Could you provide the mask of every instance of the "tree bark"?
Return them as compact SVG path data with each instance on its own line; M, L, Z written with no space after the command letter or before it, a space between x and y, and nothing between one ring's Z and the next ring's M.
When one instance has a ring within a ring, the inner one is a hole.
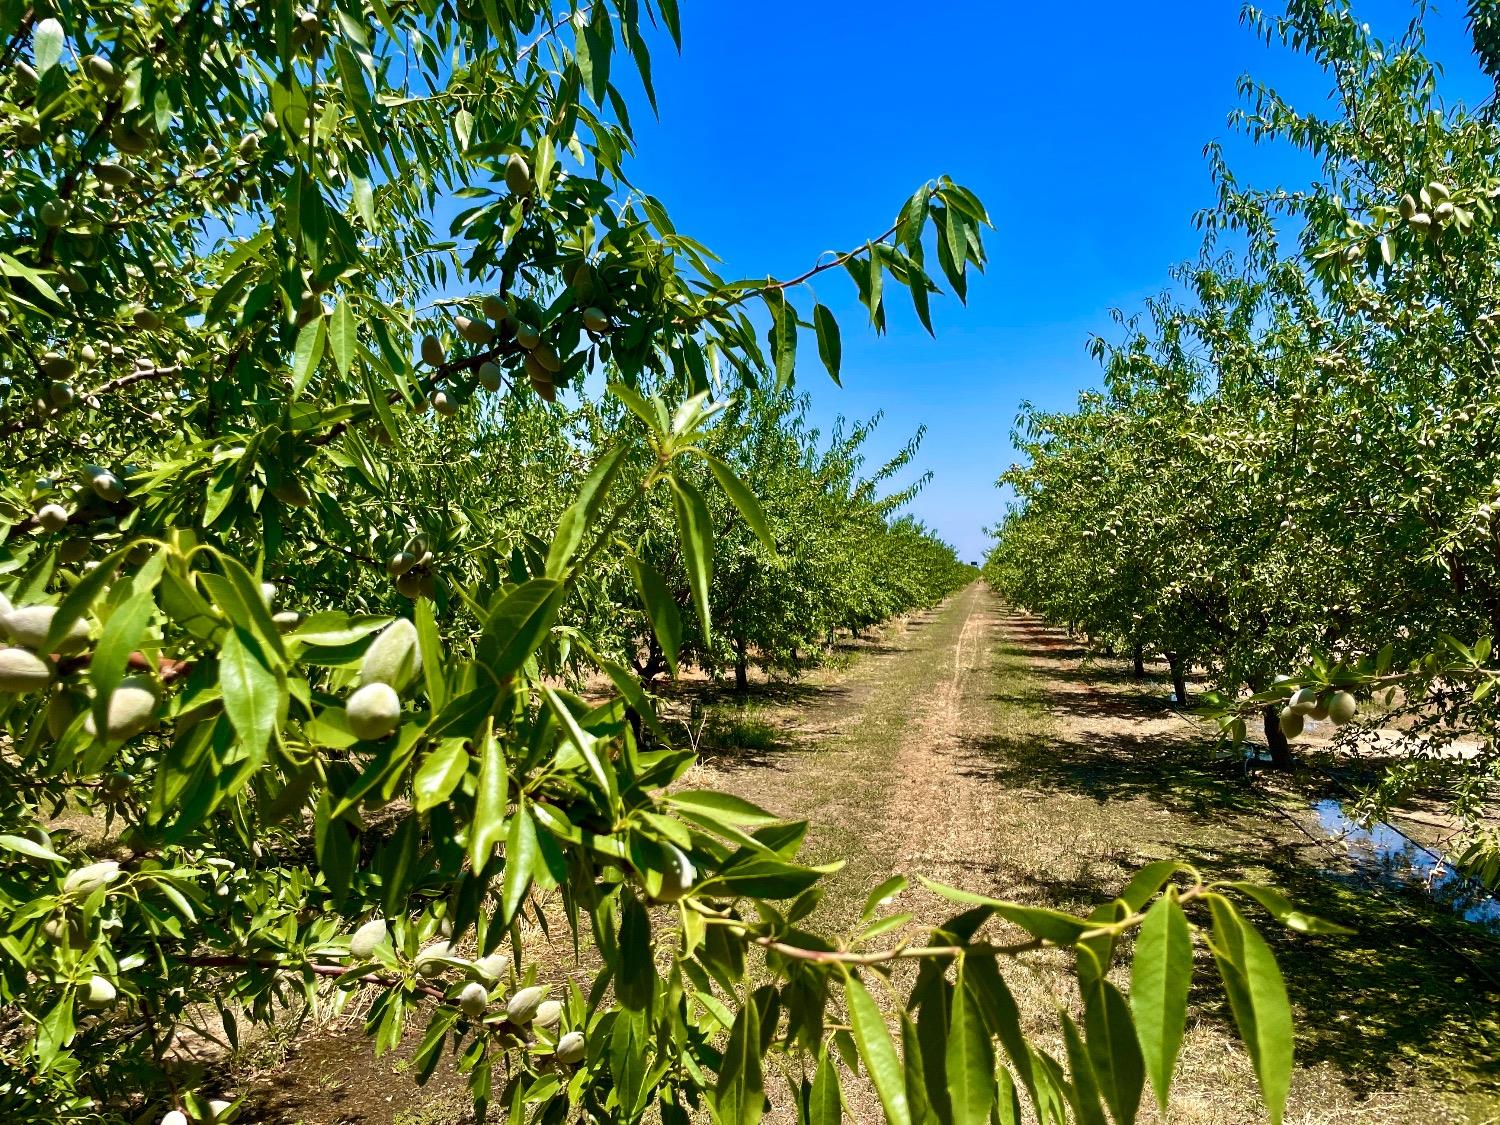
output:
M1179 653L1168 651L1165 655L1168 662L1177 706L1184 708L1188 705L1188 700L1184 664Z
M1133 646L1133 674L1135 679L1139 680L1144 678L1145 674L1143 645L1138 643Z
M1264 731L1274 766L1279 769L1291 769L1294 764L1289 742L1280 727L1278 709L1273 705L1267 705L1263 710Z
M734 642L735 656L735 670L736 690L742 694L748 691L748 672L747 643L742 639L737 638Z

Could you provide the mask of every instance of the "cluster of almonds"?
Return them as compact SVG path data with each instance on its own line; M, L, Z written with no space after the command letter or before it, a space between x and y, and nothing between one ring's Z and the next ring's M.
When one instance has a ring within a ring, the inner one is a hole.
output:
M376 741L387 737L399 727L402 711L400 693L421 669L421 656L416 629L410 620L400 618L382 630L366 651L361 666L358 686L345 705L350 730L362 741Z
M1358 702L1353 694L1344 690L1321 691L1317 688L1309 686L1299 689L1291 698L1287 706L1280 714L1279 725L1282 732L1288 738L1296 738L1303 732L1306 718L1311 718L1317 721L1331 720L1335 725L1342 726L1353 720L1358 710Z
M1433 181L1420 190L1418 197L1407 194L1403 195L1398 204L1398 211L1407 224L1422 234L1439 234L1459 215L1452 201L1450 188L1442 182Z
M436 591L436 582L432 568L435 557L426 540L415 536L389 558L386 565L388 575L393 579L397 592L414 601L417 597L433 598Z
M505 974L506 958L497 953L470 961L458 954L447 939L424 946L413 959L412 968L421 977L434 981L451 971L462 970L472 978L457 992L456 1003L469 1019L482 1020L502 994L501 981ZM503 1010L505 1022L515 1028L535 1028L551 1032L561 1024L565 1009L559 1001L547 999L547 987L529 986L517 990L506 1002ZM357 962L369 961L390 940L388 922L377 918L359 927L350 938L349 949L351 958ZM582 1061L586 1053L584 1035L578 1031L570 1031L557 1038L551 1053L558 1063L573 1064Z

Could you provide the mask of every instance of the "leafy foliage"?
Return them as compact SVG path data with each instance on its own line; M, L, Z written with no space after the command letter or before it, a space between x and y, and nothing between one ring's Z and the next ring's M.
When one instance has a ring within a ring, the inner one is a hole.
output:
M1420 785L1442 785L1469 828L1470 859L1483 869L1497 842L1480 818L1496 782L1493 638L1500 627L1500 585L1493 520L1500 488L1493 471L1497 416L1493 373L1497 332L1497 133L1492 111L1443 100L1417 23L1397 42L1378 41L1347 4L1294 1L1281 19L1246 10L1253 31L1310 54L1332 82L1332 115L1300 112L1271 90L1246 80L1239 124L1252 138L1286 141L1318 159L1322 177L1307 191L1243 187L1215 152L1219 199L1200 219L1207 233L1202 257L1177 273L1178 288L1125 320L1118 342L1095 341L1106 383L1069 414L1024 411L1019 425L1028 461L1005 475L1020 501L1001 527L988 574L1017 598L1103 638L1204 667L1217 690L1205 703L1236 741L1256 714L1279 761L1291 764L1289 743L1311 719L1343 726L1342 742L1398 759L1364 809L1372 815ZM1476 4L1474 28L1481 56L1489 49L1490 17ZM1376 719L1352 723L1363 695L1380 696ZM1399 733L1377 730L1389 708L1406 714ZM1456 737L1478 746L1477 753L1445 749Z
M295 1003L366 996L373 1049L388 1052L413 1031L420 1078L452 1053L480 1109L518 1120L759 1119L775 1054L788 1056L795 1103L822 1122L839 1117L840 1086L862 1065L895 1122L927 1117L928 1088L943 1120L1013 1113L1021 1090L1045 1119L1132 1119L1142 1084L1135 1020L1164 1094L1190 945L1142 941L1165 984L1125 1004L1105 977L1117 942L1160 910L1211 909L1211 943L1277 1120L1291 1052L1281 975L1246 921L1189 869L1160 868L1090 920L944 891L967 908L923 946L874 941L903 924L872 909L855 933L824 938L803 928L827 872L797 860L805 829L731 796L680 787L694 759L662 738L646 679L622 664L645 648L714 663L726 641L790 664L789 648L939 597L965 576L948 551L859 475L860 428L819 446L788 396L805 330L832 377L841 376L840 330L826 307L799 311L803 281L834 269L849 274L878 330L900 286L925 324L936 272L962 297L989 221L976 198L946 178L920 188L887 233L790 281L733 281L626 176L632 104L653 101L648 40L679 34L676 0L401 2L342 0L300 13L288 5L89 2L47 9L5 0L0 169L5 465L0 471L0 904L0 1116L17 1121L232 1119L173 1047L183 1029L211 1019L234 1044L242 1022L269 1023ZM1067 1066L1023 1035L996 960L1078 947L1085 1021L1068 1031ZM527 945L530 928L567 927L594 979L585 993ZM922 963L899 1051L888 1033L889 965ZM608 381L603 398L579 392L590 373ZM806 615L769 617L779 597ZM577 691L596 672L615 690Z

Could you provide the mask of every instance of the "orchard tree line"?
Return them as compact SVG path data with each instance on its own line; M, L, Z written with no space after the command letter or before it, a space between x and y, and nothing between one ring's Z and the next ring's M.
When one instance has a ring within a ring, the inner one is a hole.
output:
M884 490L916 450L866 471L867 425L815 436L792 386L800 363L842 374L840 324L803 283L846 276L878 332L898 295L925 326L940 285L961 298L984 257L985 208L947 177L920 186L884 232L787 280L722 278L714 258L628 177L632 116L654 110L651 47L681 44L677 0L329 0L307 7L200 0L0 1L0 435L0 1117L9 1122L232 1122L239 1114L228 1057L195 1061L185 1042L234 1044L308 1005L357 1010L376 1053L406 1044L418 1079L455 1065L487 1119L753 1123L773 1104L817 1125L842 1120L844 1087L869 1082L893 1125L1003 1121L1133 1121L1147 1085L1167 1102L1199 946L1207 948L1263 1087L1269 1119L1281 1119L1293 1055L1290 1004L1254 911L1305 932L1320 926L1267 887L1209 882L1188 865L1156 863L1086 918L936 886L955 914L918 921L895 906L905 877L882 884L848 933L810 929L828 869L798 861L807 825L678 781L695 761L663 728L651 692L682 664L801 666L831 635L937 599L968 575ZM1025 1032L1005 978L1015 960L1071 950L1078 980L1048 1041ZM527 944L538 927L577 942L580 965L560 967Z
M1342 748L1375 749L1393 761L1363 806L1370 816L1415 790L1446 792L1465 827L1466 863L1493 880L1500 871L1500 839L1482 817L1495 792L1500 706L1492 694L1500 671L1492 647L1500 626L1500 249L1500 135L1493 96L1472 107L1444 94L1440 72L1426 54L1420 16L1394 42L1377 39L1350 3L1294 0L1280 17L1246 6L1244 20L1254 34L1308 55L1330 79L1329 106L1305 112L1249 78L1234 123L1251 139L1289 145L1312 158L1320 174L1307 186L1261 189L1241 183L1215 147L1210 152L1218 200L1198 217L1206 238L1200 258L1175 272L1173 289L1120 323L1117 338L1092 342L1104 379L1068 412L1023 407L1015 438L1026 459L1000 478L1017 496L985 567L990 580L1019 602L1123 650L1167 659L1181 699L1187 669L1202 669L1213 689L1203 703L1236 742L1260 727L1276 763L1288 767L1308 720L1332 721ZM1500 75L1496 5L1477 1L1469 12L1479 63L1489 77ZM1399 740L1373 732L1404 718ZM1456 738L1479 747L1469 754L1444 749Z

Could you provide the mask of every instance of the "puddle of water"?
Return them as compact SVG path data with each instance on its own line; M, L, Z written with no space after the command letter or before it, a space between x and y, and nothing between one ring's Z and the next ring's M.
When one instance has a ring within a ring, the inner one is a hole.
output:
M1403 888L1418 888L1440 906L1492 932L1500 932L1500 902L1476 883L1384 822L1376 822L1367 829L1345 815L1341 800L1326 799L1314 803L1313 810L1324 832L1343 843L1349 857L1361 874L1371 875L1383 883Z

